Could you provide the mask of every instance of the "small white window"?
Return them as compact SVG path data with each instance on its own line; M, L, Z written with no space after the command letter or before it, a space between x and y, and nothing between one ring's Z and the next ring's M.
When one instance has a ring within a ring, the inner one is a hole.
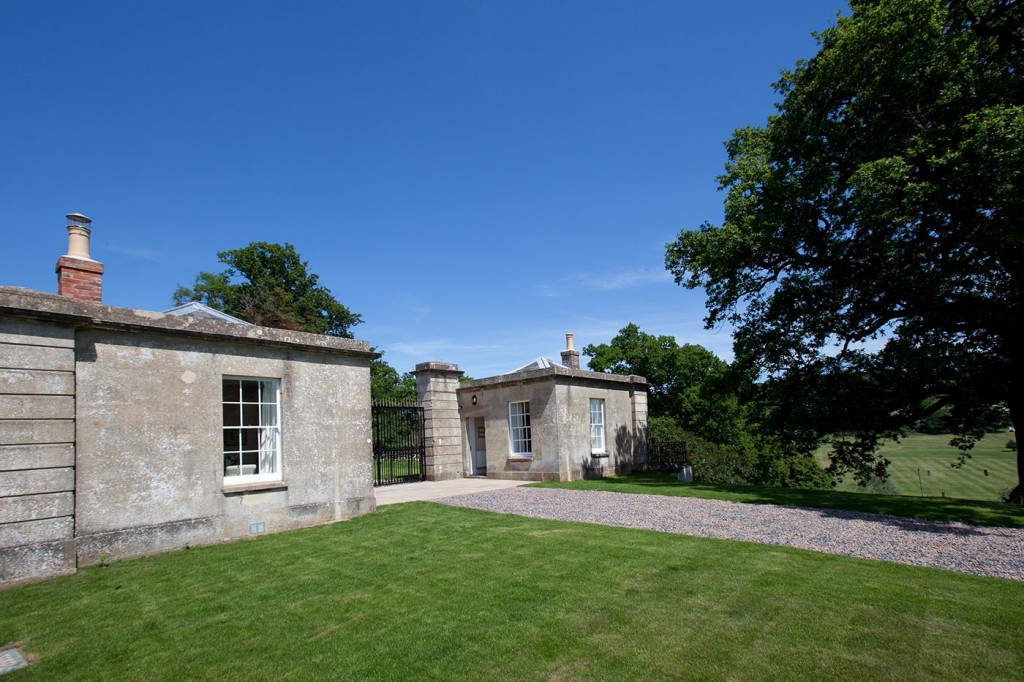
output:
M509 403L509 426L511 455L528 456L532 455L532 446L529 401L524 401Z
M605 437L605 400L592 398L589 401L590 425L590 436L592 453L598 453L602 454L606 452Z
M222 382L223 392L223 455L224 477L226 483L243 483L281 480L280 380L274 379L234 377L225 377Z

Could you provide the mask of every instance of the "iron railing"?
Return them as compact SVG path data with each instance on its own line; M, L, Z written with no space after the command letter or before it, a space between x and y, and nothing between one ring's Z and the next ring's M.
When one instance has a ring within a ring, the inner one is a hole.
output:
M648 468L673 469L678 468L691 463L685 441L679 440L659 440L651 438L648 444Z
M374 485L378 486L425 480L425 445L423 408L415 404L401 403L374 403L372 407L373 457L374 467Z

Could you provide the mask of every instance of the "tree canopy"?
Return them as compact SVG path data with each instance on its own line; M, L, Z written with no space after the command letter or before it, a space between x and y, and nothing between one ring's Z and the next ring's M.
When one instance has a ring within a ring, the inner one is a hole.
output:
M786 487L826 488L835 485L832 477L825 473L810 454L786 447L774 435L761 433L757 406L744 401L744 396L750 394L751 380L700 345L678 344L673 336L655 336L642 331L634 324L627 324L608 344L588 345L582 352L591 358L588 366L594 371L644 375L649 381L649 422L651 443L664 445L671 441L682 445L694 470L696 481L725 483L758 483Z
M833 455L834 471L853 471L862 481L885 466L874 457L877 440L947 406L965 452L1004 402L1017 429L1024 426L1024 96L1022 34L1024 4L1019 0L851 0L851 13L818 35L819 53L784 74L774 86L781 100L764 126L738 129L726 145L729 159L719 185L726 192L723 223L683 232L667 247L666 264L679 284L708 292L706 325L734 324L736 361L760 374L778 428L806 444L826 434L843 433L850 437Z
M608 344L588 345L582 350L584 355L591 358L588 363L590 370L620 374L634 374L646 377L649 384L648 398L649 414L655 417L672 417L683 427L717 442L736 443L741 419L737 398L729 385L729 366L707 349L695 344L679 345L673 336L657 336L641 331L636 324L629 323Z
M302 259L291 244L253 242L247 246L217 253L218 259L229 268L219 273L200 272L191 288L179 286L172 296L175 304L197 301L258 325L351 338L351 328L361 322L361 318L336 300L329 289L319 283L319 276L308 271L308 263Z
M417 399L416 381L415 376L407 372L401 374L381 357L371 361L371 400L376 403L390 402L395 403L414 403Z

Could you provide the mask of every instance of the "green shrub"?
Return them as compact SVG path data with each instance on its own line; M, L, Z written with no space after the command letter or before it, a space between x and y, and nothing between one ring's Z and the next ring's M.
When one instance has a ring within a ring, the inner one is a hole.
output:
M669 416L651 416L648 421L648 431L650 440L657 442L665 442L680 441L684 439L686 434L684 430L677 419Z
M701 483L720 484L739 484L753 482L754 468L748 454L735 447L713 443L691 433L686 433L683 440L688 458L693 467L694 480Z
M887 476L883 478L876 476L872 476L868 481L866 485L859 487L858 491L870 494L887 495L899 495L898 489L892 478Z
M1010 439L1007 443L1005 448L1011 451L1017 451L1017 444L1015 439Z
M820 489L825 490L835 488L836 480L810 455L792 453L788 454L769 451L758 457L757 476L756 483L774 487L808 489Z

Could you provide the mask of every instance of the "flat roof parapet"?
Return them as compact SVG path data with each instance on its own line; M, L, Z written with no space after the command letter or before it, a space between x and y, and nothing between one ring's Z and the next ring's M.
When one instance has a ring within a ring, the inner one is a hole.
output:
M646 389L648 385L647 378L637 375L620 375L586 370L572 369L562 366L554 366L541 369L522 372L517 372L462 382L457 390L461 391L505 385L511 385L560 378L570 378L598 382L603 382L634 385Z
M163 313L84 302L61 296L18 287L0 286L0 316L12 316L37 319L74 326L142 333L170 334L256 345L285 347L370 358L379 357L366 341L295 331L256 326L245 326L230 322L192 317L181 317Z

